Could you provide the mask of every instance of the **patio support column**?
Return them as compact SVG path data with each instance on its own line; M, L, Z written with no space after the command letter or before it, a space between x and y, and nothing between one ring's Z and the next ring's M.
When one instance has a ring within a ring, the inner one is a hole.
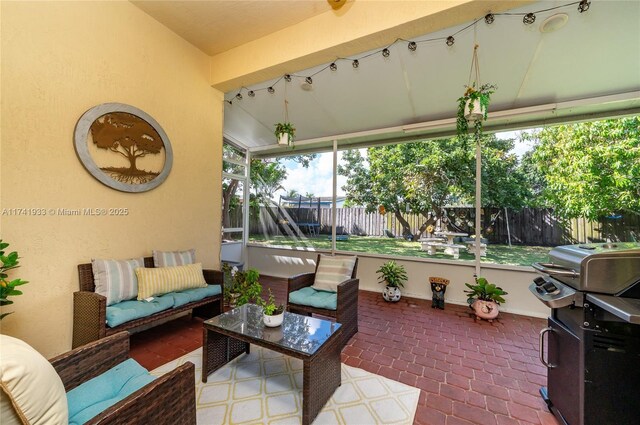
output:
M242 262L246 264L245 269L249 269L248 260L247 246L250 228L249 229L250 223L250 207L249 203L251 182L250 177L251 154L248 149L246 151L244 172L245 176L243 191L243 225L242 250L241 259L242 257Z
M480 253L481 245L481 140L480 135L476 135L476 177L475 200L475 239L474 243L475 247L475 270L476 276L480 277L481 266L480 268L481 257Z
M333 171L332 169L333 177L332 204L331 224L332 226L332 255L334 255L336 250L336 221L337 213L336 209L337 179L337 146L338 142L336 138L333 141Z

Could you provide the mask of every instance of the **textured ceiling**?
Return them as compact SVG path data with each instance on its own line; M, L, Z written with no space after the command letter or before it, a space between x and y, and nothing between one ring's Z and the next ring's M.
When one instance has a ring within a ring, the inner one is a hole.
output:
M302 0L294 1L250 0L188 1L159 1L149 0L135 1L131 2L154 18L209 55L220 53L295 24L319 14L329 11L331 7L326 0Z

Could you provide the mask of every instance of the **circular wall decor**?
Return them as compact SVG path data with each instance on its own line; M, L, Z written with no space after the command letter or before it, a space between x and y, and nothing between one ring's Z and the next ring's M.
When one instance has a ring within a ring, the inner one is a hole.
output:
M92 108L83 114L76 125L74 136L74 144L76 152L83 165L97 180L114 189L126 192L144 192L159 186L167 177L172 167L173 155L170 142L165 132L157 121L140 109L129 105L117 103L105 103Z

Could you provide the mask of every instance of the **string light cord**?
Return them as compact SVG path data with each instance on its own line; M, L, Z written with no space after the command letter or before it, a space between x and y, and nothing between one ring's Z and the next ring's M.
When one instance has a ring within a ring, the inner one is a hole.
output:
M381 54L386 58L390 55L390 49L401 43L406 43L408 48L411 52L415 52L419 44L439 42L445 41L448 47L454 46L455 41L455 37L465 32L483 20L490 26L494 21L495 17L506 16L504 17L523 16L523 22L526 26L536 21L534 15L560 9L565 9L577 5L580 13L586 12L590 8L591 0L579 0L566 4L537 10L530 12L513 12L489 13L483 17L475 19L469 24L447 36L435 37L427 39L410 40L398 38L394 41L385 47L357 57L337 57L329 64L308 75L292 74L286 74L280 77L268 86L251 89L242 86L234 96L235 99L239 101L243 99L242 92L245 91L253 98L257 92L268 91L270 95L275 93L275 86L287 76L306 81L308 84L312 84L312 78L328 69L335 73L338 69L337 62L351 62L354 68L358 68L361 60ZM233 99L225 99L224 102L233 105ZM474 56L478 47L476 43L474 50Z

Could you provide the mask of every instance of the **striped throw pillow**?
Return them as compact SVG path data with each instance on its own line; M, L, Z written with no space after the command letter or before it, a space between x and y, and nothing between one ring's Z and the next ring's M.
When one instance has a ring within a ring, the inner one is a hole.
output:
M142 300L157 295L194 288L200 288L208 286L203 275L201 262L187 265L171 267L151 268L139 268L135 270L138 280L138 300Z
M170 267L191 264L195 263L195 249L189 249L191 250L179 251L152 251L154 263L155 268L162 267Z
M136 298L138 291L138 284L135 271L137 268L144 267L144 258L137 258L126 260L92 259L92 267L94 278L95 288L95 292L106 297L106 302L107 306L117 303L121 301Z
M312 287L317 290L336 292L339 284L351 278L357 257L336 257L321 255L317 269L314 283Z

